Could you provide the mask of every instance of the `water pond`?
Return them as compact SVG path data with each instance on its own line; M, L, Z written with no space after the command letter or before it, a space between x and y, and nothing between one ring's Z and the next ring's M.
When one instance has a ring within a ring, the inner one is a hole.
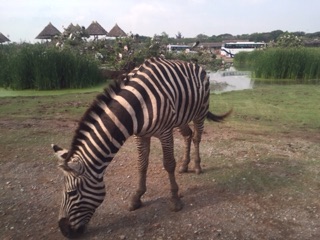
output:
M252 89L254 81L252 80L250 76L250 72L238 71L237 72L235 69L231 69L226 71L211 72L209 73L210 79L210 86L211 92L218 93L232 91L243 90L248 89Z

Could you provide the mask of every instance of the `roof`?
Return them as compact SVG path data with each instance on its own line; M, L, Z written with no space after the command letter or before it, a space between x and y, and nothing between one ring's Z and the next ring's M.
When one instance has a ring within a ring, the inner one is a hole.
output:
M51 24L51 21L39 34L36 38L37 39L50 39L55 36L58 35L62 34L61 33L58 29Z
M0 32L0 43L5 43L3 42L11 41L9 39Z
M314 39L310 40L306 40L304 41L304 45L310 47L320 47L320 40L318 39Z
M201 46L205 48L221 48L222 44L221 42L208 42L204 43L200 43L200 47Z
M109 32L108 35L110 37L123 37L128 35L116 24L115 25Z
M96 21L93 21L88 27L86 30L87 33L92 36L103 35L107 35L107 31Z

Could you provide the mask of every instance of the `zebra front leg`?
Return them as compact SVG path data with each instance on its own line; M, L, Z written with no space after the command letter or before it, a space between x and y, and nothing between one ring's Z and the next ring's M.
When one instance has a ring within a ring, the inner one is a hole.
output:
M183 173L188 172L188 166L190 162L190 155L192 136L192 131L189 126L190 125L186 125L179 127L179 130L184 139L184 144L185 146L183 159L182 160L182 164L179 169L179 173Z
M200 150L200 146L201 138L204 126L204 120L197 120L199 121L194 121L194 129L193 142L195 150L194 153L194 166L196 174L199 174L203 172L201 166Z
M136 136L136 140L139 157L138 162L139 181L139 185L138 188L132 198L131 201L129 208L130 211L133 211L141 207L142 204L141 199L142 195L146 192L146 178L148 166L150 149L150 137L146 138Z
M176 162L174 158L174 143L173 139L172 130L165 135L163 135L160 139L162 147L163 153L163 164L165 169L168 173L169 178L170 182L171 192L171 199L172 205L171 210L174 211L179 211L181 210L183 206L180 198L178 194L179 188L175 178L175 174Z

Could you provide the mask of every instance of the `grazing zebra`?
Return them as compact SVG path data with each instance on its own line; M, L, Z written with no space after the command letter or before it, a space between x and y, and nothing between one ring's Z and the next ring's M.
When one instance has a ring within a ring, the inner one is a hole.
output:
M105 187L103 179L105 170L120 148L131 135L135 135L136 139L139 157L139 186L131 201L130 210L135 210L141 206L141 197L146 191L146 177L150 147L150 140L152 136L159 138L163 149L163 165L169 176L171 191L172 210L179 211L182 207L182 203L178 195L178 186L175 179L175 171L176 165L173 148L173 128L178 127L185 140L186 147L181 172L187 171L190 158L190 147L192 139L195 146L195 169L197 173L201 173L199 147L205 119L216 121L221 121L229 115L231 111L223 115L218 116L208 112L209 98L209 81L205 71L198 65L181 61L158 58L153 58L145 61L140 67L133 70L128 76L126 80L116 82L99 95L83 116L76 131L69 151L61 148L56 145L52 145L53 149L58 157L63 161L60 166L64 173L64 191L60 214L59 226L62 233L67 237L76 237L81 234L98 206L103 202L105 195ZM188 125L192 120L194 124L194 134Z

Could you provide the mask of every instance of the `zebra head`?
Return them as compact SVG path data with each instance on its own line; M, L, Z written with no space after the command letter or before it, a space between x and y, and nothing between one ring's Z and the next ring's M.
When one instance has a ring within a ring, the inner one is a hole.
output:
M55 155L62 161L59 165L64 174L64 186L63 197L59 217L59 227L63 235L68 238L75 238L81 235L84 231L87 224L90 220L96 209L103 201L105 196L105 187L103 179L99 179L95 178L86 172L84 165L80 157L75 154L69 157L68 150L60 148L56 145L52 145Z

